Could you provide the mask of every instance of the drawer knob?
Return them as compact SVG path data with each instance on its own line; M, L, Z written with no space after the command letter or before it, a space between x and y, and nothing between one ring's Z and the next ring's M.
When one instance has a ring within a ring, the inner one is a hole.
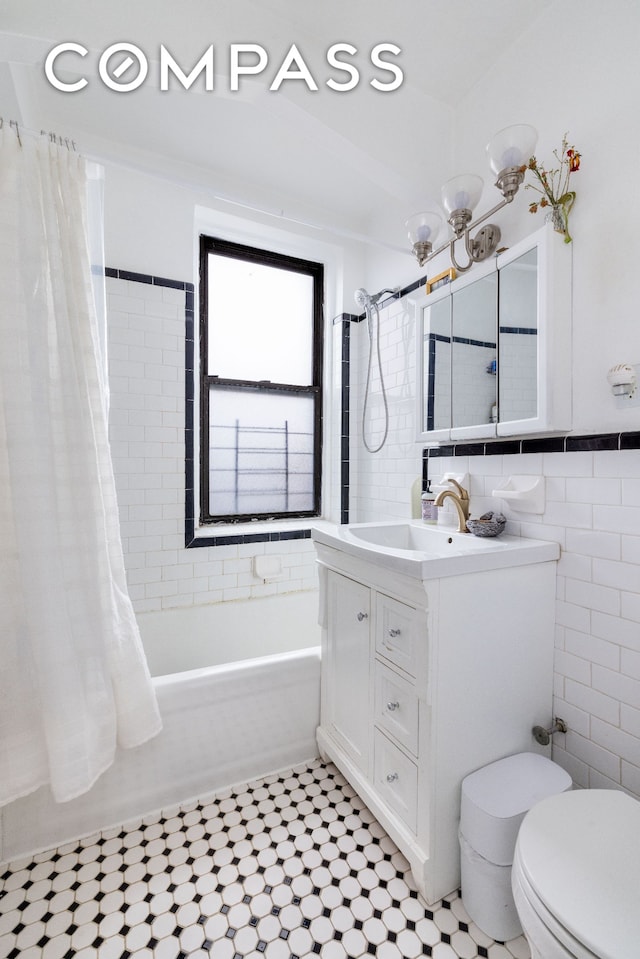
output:
M398 709L400 705L398 701L392 702L391 701L387 703L387 709L392 712Z
M392 783L398 780L399 777L397 772L393 772L395 773L391 773L387 774L386 779L387 783L391 784Z
M388 633L391 638L395 638L401 635L401 630L398 628L389 628Z
M357 620L360 622L368 618L368 614L365 612L361 611L357 613Z

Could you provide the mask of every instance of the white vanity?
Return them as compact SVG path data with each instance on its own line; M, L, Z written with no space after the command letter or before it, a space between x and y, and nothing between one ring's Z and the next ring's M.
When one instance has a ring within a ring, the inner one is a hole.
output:
M408 522L353 525L313 531L320 572L320 617L323 637L321 722L317 735L320 754L336 764L409 860L419 890L430 904L458 888L460 882L458 831L460 783L466 774L486 764L515 752L536 750L531 727L551 719L555 576L558 544L504 536L491 540Z

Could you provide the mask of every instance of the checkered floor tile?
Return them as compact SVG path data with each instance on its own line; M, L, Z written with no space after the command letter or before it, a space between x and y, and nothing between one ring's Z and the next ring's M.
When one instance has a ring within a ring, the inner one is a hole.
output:
M335 767L318 761L138 821L21 861L0 866L0 955L13 959L245 959L344 959L373 956L377 959L411 959L427 955L440 959L528 959L529 951L523 936L504 945L491 941L470 920L457 893L428 908L418 896L406 860Z

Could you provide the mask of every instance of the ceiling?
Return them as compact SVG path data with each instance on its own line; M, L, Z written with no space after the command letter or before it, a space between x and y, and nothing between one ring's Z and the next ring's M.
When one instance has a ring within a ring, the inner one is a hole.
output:
M411 213L430 175L440 184L451 153L453 109L495 61L497 54L528 29L554 0L526 4L505 0L395 0L211 0L124 2L0 0L0 116L19 118L26 127L52 129L74 138L85 152L171 173L187 182L212 187L220 194L276 207L293 202L362 229L374 205L388 201ZM124 41L138 45L150 62L149 77L139 89L127 94L111 91L98 79L97 60L110 44ZM210 44L215 48L215 91L205 91L201 81L187 91L176 88L160 93L157 68L162 43L187 74ZM229 90L229 46L244 43L261 45L270 62L260 76L241 78L238 91ZM90 83L79 93L59 92L44 78L43 61L55 43L79 42L91 52L84 58L68 53L59 58L55 72L66 83L85 75ZM360 70L359 84L348 92L334 92L325 85L331 76L343 83L348 77L327 65L326 50L337 42L351 43L359 51L351 60ZM385 58L401 66L404 78L397 91L382 93L369 86L373 77L388 83L393 76L372 66L369 53L376 43L397 44L402 53ZM312 92L303 80L285 80L277 92L268 89L293 42L319 89ZM406 134L416 130L409 148Z

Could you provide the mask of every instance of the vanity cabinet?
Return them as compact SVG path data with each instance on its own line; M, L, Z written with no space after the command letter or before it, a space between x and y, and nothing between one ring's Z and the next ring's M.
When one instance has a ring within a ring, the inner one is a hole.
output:
M568 431L571 427L571 250L548 223L541 230L448 284L414 299L418 335L417 354L418 440L429 443Z
M371 597L367 587L345 577L330 574L327 580L327 617L332 635L341 635L340 644L333 644L326 663L326 717L332 736L356 767L367 773L369 768L368 704L369 696Z
M541 751L531 736L532 726L548 722L552 714L552 670L555 580L555 561L442 577L424 582L316 542L320 576L320 620L323 631L321 721L316 735L321 756L336 764L407 858L420 892L431 904L457 889L460 883L458 829L461 781L468 773L499 758L522 751Z

